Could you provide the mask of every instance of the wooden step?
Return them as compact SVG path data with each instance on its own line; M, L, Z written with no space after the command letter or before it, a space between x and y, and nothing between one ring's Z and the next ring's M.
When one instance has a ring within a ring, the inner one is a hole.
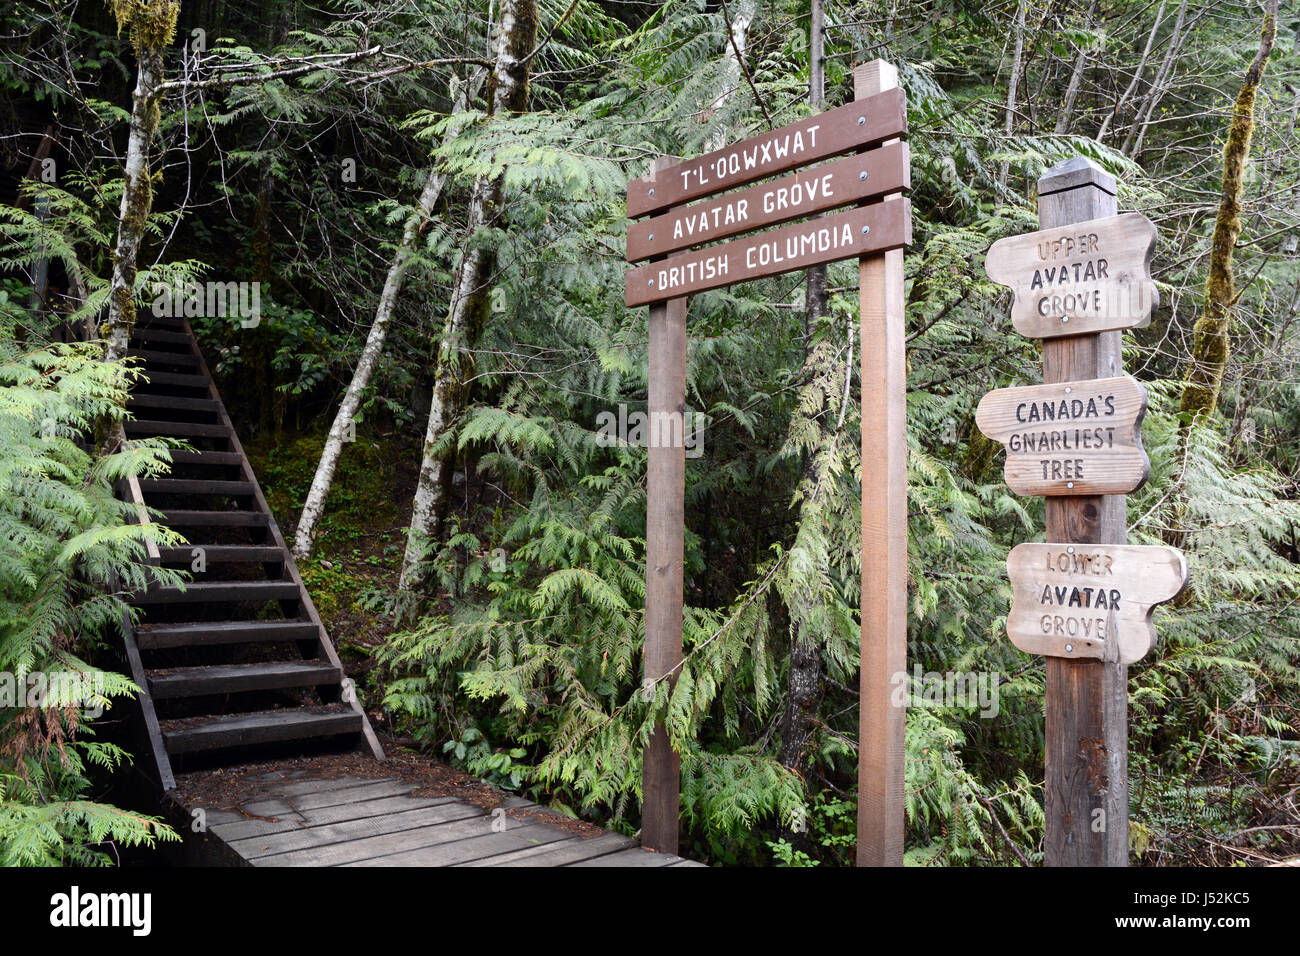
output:
M160 605L187 604L218 601L227 602L261 602L273 600L294 600L300 597L297 584L291 581L211 582L189 583L182 589L178 587L159 587L130 595L130 603L137 605Z
M124 421L126 435L131 436L151 437L164 435L196 437L230 438L232 433L229 427L223 424L209 423L198 423L140 419Z
M269 515L263 512L247 511L189 510L167 510L162 512L162 523L168 527L264 527L269 525Z
M171 457L173 465L210 465L214 466L241 465L244 458L237 452L226 451L190 450L171 450Z
M174 327L170 328L150 324L142 326L138 324L133 331L132 339L147 342L160 342L176 344L189 345L192 340L189 334Z
M139 484L143 494L184 494L238 496L248 496L253 494L256 487L254 482L238 480L193 479L156 478L152 479L140 479Z
M351 709L336 708L298 708L213 717L160 721L160 727L168 754L173 754L361 732L362 716Z
M183 667L147 672L150 690L155 699L186 698L206 695L308 687L339 683L342 678L342 670L326 661L308 661L302 660L207 666Z
M284 563L286 554L280 547L255 545L205 545L197 544L174 547L164 547L159 549L161 562L165 564L182 563L186 565L193 564L195 550L201 550L207 564L233 563Z
M318 626L308 621L218 621L213 622L178 624L145 624L137 627L136 640L140 650L157 650L181 647L214 646L251 643L275 643L313 640L319 637Z
M146 365L151 364L199 366L199 358L193 354L188 352L174 352L136 348L128 348L127 356L141 359Z
M127 408L156 408L195 411L217 412L220 408L220 403L211 399L187 397L172 395L144 394L134 393L129 396Z
M155 371L146 369L143 376L148 380L147 384L158 386L163 385L207 390L210 385L210 380L206 375Z
M160 328L182 330L187 328L185 321L181 316L163 316L155 315L151 312L146 312L138 315L136 328Z

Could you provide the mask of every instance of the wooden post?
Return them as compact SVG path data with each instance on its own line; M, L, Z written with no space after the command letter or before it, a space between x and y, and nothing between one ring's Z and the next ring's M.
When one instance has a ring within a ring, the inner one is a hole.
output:
M906 379L903 251L899 249L860 258L860 337L862 432L862 563L858 834L857 859L858 866L902 866L904 832L904 707L893 703L893 689L906 672L907 605ZM854 68L855 100L898 86L897 68L881 59ZM899 195L884 202L902 201Z
M676 671L681 662L684 587L685 379L687 344L686 330L687 300L686 296L652 304L649 309L648 403L651 437L647 469L647 546L644 678L655 681ZM680 757L671 747L664 725L659 724L643 756L643 806L642 845L657 852L678 853L680 804ZM668 447L653 440L665 415L681 416L683 428L670 430L684 438ZM672 162L661 158L653 166L656 172Z
M1049 866L1127 866L1128 837L1127 722L1127 665L1117 661L1073 660L1048 656L1046 660L1045 712L1045 864ZM1117 214L1116 180L1093 162L1078 156L1054 166L1038 181L1039 228L1052 228ZM1126 539L1126 495L1046 498L1046 541L1056 543L1123 544ZM1044 383L1112 377L1122 375L1121 331L1044 340L1043 359Z

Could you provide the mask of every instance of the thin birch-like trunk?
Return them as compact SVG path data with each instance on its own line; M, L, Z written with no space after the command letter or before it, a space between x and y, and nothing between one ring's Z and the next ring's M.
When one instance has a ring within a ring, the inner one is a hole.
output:
M729 24L728 55L726 62L726 73L721 92L710 108L714 114L719 113L729 101L745 78L745 69L743 58L747 55L749 29L757 13L757 0L741 0L734 8L733 18ZM727 140L727 130L720 126L709 139L704 148L705 153L722 148Z
M366 343L330 429L296 529L293 551L294 558L302 561L310 555L343 447L352 434L353 423L383 351L396 304L412 259L415 244L427 224L444 186L446 176L435 166L430 170L416 207L405 223L401 240L389 268ZM480 77L477 73L474 80L461 86L454 98L451 115L463 113L477 93ZM448 137L457 135L453 130Z
M162 48L146 46L137 51L137 79L133 97L124 169L124 187L121 200L108 307L105 360L120 361L125 356L136 315L135 290L139 251L152 205L152 192L148 153L159 124L159 114L154 99L154 90L162 78Z
M433 391L411 521L399 584L403 602L415 608L424 583L424 558L439 534L447 504L452 455L440 446L447 429L457 420L465 405L467 387L464 383L472 361L470 352L478 340L489 305L488 282L496 262L495 250L482 243L476 234L498 220L503 176L476 179L470 201L467 233L469 245L457 266L453 292L437 354ZM491 114L523 111L528 101L529 60L537 42L537 10L535 0L504 0L500 9L489 106Z
M1147 38L1143 52L1130 82L1123 95L1117 99L1112 110L1104 119L1096 137L1098 142L1104 142L1111 125L1117 118L1124 105L1133 95L1142 77L1167 5L1167 0L1162 0L1157 12L1152 28Z
M1008 80L1008 90L1005 107L1004 133L1008 143L1013 132L1019 81L1023 62L1025 25L1029 0L1020 0L1017 14L1013 60ZM1005 187L1009 174L1010 162L1004 162L1001 167L998 180L1000 186Z
M1172 71L1182 36L1188 4L1188 0L1182 1L1163 61L1155 79L1121 148L1121 152L1132 158L1140 154L1147 129L1150 123L1156 107L1163 95L1168 78Z
M1056 123L1054 133L1064 134L1068 131L1083 76L1090 58L1090 50L1086 47L1081 47L1078 51L1062 105L1062 110ZM1097 0L1093 0L1087 16L1087 25L1090 30L1095 22Z
M163 52L173 36L180 5L174 0L145 0L140 5L114 9L120 30L128 30L135 42L137 78L133 93L123 177L124 185L120 206L105 328L101 330L105 341L104 361L121 362L126 356L136 317L135 289L139 252L152 206L152 183L148 156L160 119L155 93L163 75ZM120 420L97 423L96 442L101 451L106 451L124 438Z

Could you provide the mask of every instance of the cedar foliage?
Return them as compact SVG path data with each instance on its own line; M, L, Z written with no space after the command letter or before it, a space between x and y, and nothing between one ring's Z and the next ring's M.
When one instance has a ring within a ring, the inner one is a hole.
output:
M166 464L166 450L157 443L142 443L99 457L83 449L84 439L102 417L118 421L133 372L102 360L100 343L63 343L49 340L51 329L36 326L12 288L0 290L0 536L0 694L0 831L0 865L105 865L116 861L113 846L151 845L177 836L156 819L87 799L92 775L120 768L131 758L117 745L95 740L93 716L124 702L140 691L128 678L90 663L107 640L121 641L127 608L121 594L177 575L146 566L142 530L125 504L113 496L113 483L129 476L158 474ZM32 247L18 239L2 252L6 259L31 261ZM164 530L156 537L160 544L175 543L180 538Z

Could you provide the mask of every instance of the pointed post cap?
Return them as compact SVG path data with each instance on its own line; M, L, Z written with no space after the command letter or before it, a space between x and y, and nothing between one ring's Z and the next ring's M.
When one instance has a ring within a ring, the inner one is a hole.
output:
M1095 162L1083 156L1075 156L1050 167L1038 181L1038 195L1042 196L1090 185L1094 186L1113 196L1117 194L1117 183L1115 178Z

